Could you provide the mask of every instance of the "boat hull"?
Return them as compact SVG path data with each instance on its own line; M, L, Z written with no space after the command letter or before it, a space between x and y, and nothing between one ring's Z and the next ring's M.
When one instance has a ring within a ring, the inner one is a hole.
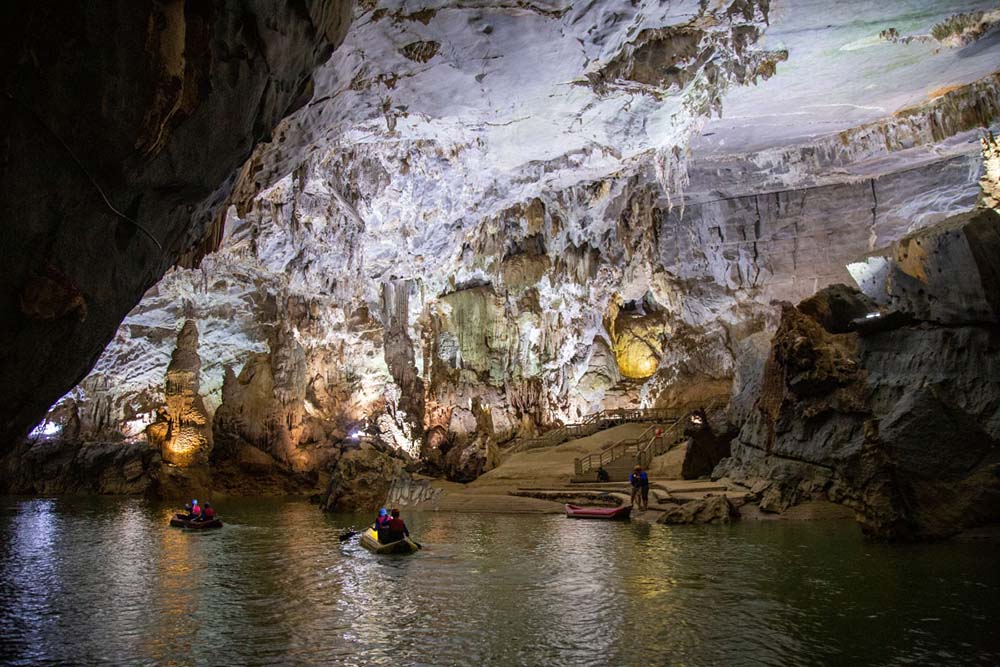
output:
M625 505L613 508L599 507L587 507L569 504L565 505L566 517L571 518L600 519L607 520L629 520L632 507Z
M413 553L420 549L418 545L407 537L398 541L384 544L378 541L376 531L370 528L361 535L360 542L363 547L374 553L381 554L408 554Z
M223 524L220 519L213 519L209 521L191 521L184 519L179 516L176 516L170 520L170 526L183 528L191 530L205 530L209 529L222 528Z

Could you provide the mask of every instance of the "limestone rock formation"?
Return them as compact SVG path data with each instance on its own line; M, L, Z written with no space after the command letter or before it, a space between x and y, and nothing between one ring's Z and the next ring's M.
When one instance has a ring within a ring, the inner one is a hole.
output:
M11 28L0 46L3 86L0 115L5 132L5 157L0 168L4 239L0 246L0 406L0 442L4 447L23 434L90 369L127 313L172 264L191 266L219 244L221 216L236 173L256 142L267 140L278 121L310 100L313 71L345 37L354 3L346 0L307 0L290 4L277 0L227 0L217 3L111 1L96 3L79 0L55 4L13 0L0 7L2 24Z
M62 494L77 495L100 494L152 494L157 491L160 462L159 451L144 443L86 443L56 440L37 442L23 442L0 457L0 494L36 494L43 495Z
M378 508L386 502L392 483L405 467L403 461L382 450L364 442L360 447L347 451L340 457L332 471L328 487L321 501L321 506L324 510L345 512L356 511L370 511Z
M727 524L740 518L739 512L728 498L724 496L710 496L703 499L689 501L670 508L658 519L658 523L669 524Z
M1000 322L1000 235L996 210L984 208L952 218L905 236L896 243L888 257L876 256L853 266L860 288L881 307L907 313L920 320L944 324L957 324L977 322L990 323Z
M684 426L684 433L688 438L687 446L681 468L681 479L696 479L709 476L715 468L722 460L730 455L730 442L734 434L725 432L717 434L704 411L698 411L689 416Z
M215 412L212 425L215 444L212 459L212 467L217 486L230 489L234 493L252 492L263 495L300 494L314 493L326 485L326 469L341 454L337 445L348 435L333 424L320 421L306 411L307 394L311 393L305 378L305 352L288 330L277 331L271 342L271 352L252 354L237 377L230 367L226 369L222 389L222 401Z
M441 495L443 489L431 485L431 480L426 478L415 478L407 474L395 478L392 482L386 500L386 506L409 506L416 505L430 501Z
M982 193L980 201L980 208L1000 209L1000 141L991 131L981 138L984 168L980 181L980 186Z
M666 335L664 317L658 312L629 311L614 307L615 315L609 329L614 345L618 368L624 377L636 379L647 379L656 371L663 356L663 339Z
M150 444L160 448L163 462L182 467L192 467L207 464L213 447L212 426L200 392L200 378L201 360L198 354L198 330L194 321L187 320L177 335L177 344L166 372L165 407L161 414L161 419L148 427L147 434Z
M986 38L948 48L918 40L903 44L878 38L879 31L919 22L926 33L955 13L933 0L899 3L795 3L632 0L443 3L429 0L270 4L231 0L223 10L186 11L136 33L156 36L160 26L213 26L207 81L212 95L240 94L245 102L231 124L171 104L171 90L125 118L129 150L160 149L162 172L140 174L150 191L108 185L111 198L127 216L151 226L182 259L136 304L90 372L38 427L47 437L122 443L140 438L166 400L162 380L181 321L199 322L202 401L213 426L212 475L228 488L272 490L326 486L331 474L348 490L350 470L369 478L394 466L349 464L359 441L419 471L465 481L487 470L516 442L605 409L661 406L703 408L731 395L730 418L739 430L782 422L785 396L852 412L870 376L865 342L919 327L918 318L953 323L955 343L972 343L991 307L990 246L974 224L959 236L937 233L943 220L989 200L991 135L1000 115L997 43ZM65 267L62 244L56 261L37 261L10 301L38 327L105 326L113 308L104 305L102 285L123 283L132 300L168 264L133 254L142 238L122 232L122 249L93 285ZM259 141L237 176L206 200L182 175L212 191L223 180L187 165L200 127L243 133L251 119ZM900 273L865 300L852 291L821 292L893 262ZM336 21L337 10L354 15L340 45L305 84L303 76L332 41L308 29ZM243 44L248 31L230 37L222 15L263 18L262 44ZM700 473L722 455L729 429L709 413L719 446L695 466ZM798 302L822 294L787 316L776 354L770 343L784 312L774 302ZM779 508L791 497L783 484L769 486L766 505ZM826 432L805 430L790 451L816 438L820 449ZM102 156L99 182L122 169ZM141 131L148 111L163 136ZM87 226L85 247L108 240ZM949 312L943 304L959 290L965 301ZM246 69L215 54L229 47ZM969 307L979 324L954 319ZM171 223L184 210L186 235ZM968 11L986 10L986 0L973 0Z
M850 320L826 317L835 308L816 305L851 301L850 291L840 287L822 292L798 308L786 306L767 361L762 367L761 395L732 445L732 457L721 464L714 474L727 476L764 491L761 508L779 512L792 504L818 496L846 504L858 512L864 531L874 536L895 539L938 538L1000 518L1000 430L1000 356L995 345L995 324L982 322L982 311L955 308L955 300L986 293L997 257L992 233L1000 223L1000 215L986 211L951 220L900 245L945 248L958 244L968 252L934 254L949 258L949 271L963 275L947 285L928 278L924 300L896 301L901 307L913 307L913 319L944 312L963 316L943 323L917 319L888 328L861 328L860 333L839 333ZM891 261L887 276L914 269L910 255ZM871 302L855 291L849 315ZM935 268L933 259L915 265Z

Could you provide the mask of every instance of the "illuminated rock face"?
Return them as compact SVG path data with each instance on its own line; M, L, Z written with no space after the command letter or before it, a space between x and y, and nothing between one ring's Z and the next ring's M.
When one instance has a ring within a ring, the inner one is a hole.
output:
M883 309L903 311L920 320L943 324L975 322L994 323L1000 320L1000 215L992 209L980 209L936 224L906 236L893 246L887 256L874 256L865 262L850 266L862 291Z
M664 319L661 313L644 313L619 310L610 331L614 345L618 367L624 377L635 379L646 379L654 374L663 355L663 340L665 333Z
M984 160L983 174L980 180L980 186L982 190L981 206L1000 211L1000 141L991 133L982 139L983 156Z
M535 0L523 3L364 2L358 4L351 30L333 58L316 74L313 98L255 150L238 179L215 250L195 268L174 268L129 315L93 371L51 417L89 437L104 429L134 437L165 401L161 382L178 324L190 316L201 330L201 390L214 421L214 464L235 460L305 471L329 468L358 431L458 480L474 477L511 441L607 408L704 403L728 394L746 348L767 347L782 314L775 301L798 302L828 285L852 281L846 266L976 203L980 173L979 127L994 123L1000 97L991 45L967 51L881 41L872 29L924 12L930 27L948 14L931 0L913 0L900 7L868 3L660 2Z
M183 467L207 464L213 445L211 423L200 392L200 378L201 360L198 354L198 332L196 324L190 320L185 322L177 337L177 344L167 369L164 395L166 404L160 419L146 430L151 444L159 445L163 462Z

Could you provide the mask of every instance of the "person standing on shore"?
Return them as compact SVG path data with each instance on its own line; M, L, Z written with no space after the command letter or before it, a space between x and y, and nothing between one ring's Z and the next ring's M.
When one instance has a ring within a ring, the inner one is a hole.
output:
M640 511L644 511L648 508L649 481L647 473L643 471L640 465L636 465L632 473L630 474L629 479L632 488L631 499L631 503L634 508L638 499Z

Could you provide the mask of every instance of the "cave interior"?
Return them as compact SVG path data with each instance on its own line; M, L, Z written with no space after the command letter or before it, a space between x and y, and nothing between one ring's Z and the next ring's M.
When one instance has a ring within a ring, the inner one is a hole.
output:
M0 492L34 494L121 493L164 497L315 494L325 509L372 509L389 497L416 504L442 495L438 482L478 483L534 448L552 448L597 415L678 422L679 449L648 450L644 463L663 477L711 479L747 509L780 514L806 502L829 502L849 509L867 535L891 539L936 539L1000 521L1000 9L989 1L651 0L455 2L444 0L262 0L38 3L4 2L4 70L0 264ZM536 465L533 476L555 485L593 472L578 460L573 475Z

